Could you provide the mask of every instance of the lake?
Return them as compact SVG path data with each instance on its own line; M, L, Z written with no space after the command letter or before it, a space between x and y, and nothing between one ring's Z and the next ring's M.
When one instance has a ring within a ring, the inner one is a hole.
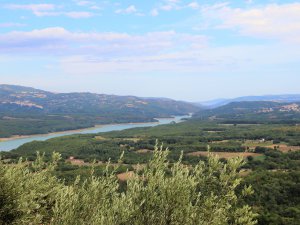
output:
M122 130L139 127L151 127L159 125L168 124L174 122L178 123L182 121L182 119L189 118L190 114L185 116L176 116L172 118L157 118L158 122L149 123L133 123L117 124L113 124L103 125L85 129L68 131L63 132L46 134L36 135L28 136L30 137L19 138L11 140L0 142L0 151L9 151L15 149L24 144L33 141L44 141L53 138L58 137L75 134L87 134L105 132Z

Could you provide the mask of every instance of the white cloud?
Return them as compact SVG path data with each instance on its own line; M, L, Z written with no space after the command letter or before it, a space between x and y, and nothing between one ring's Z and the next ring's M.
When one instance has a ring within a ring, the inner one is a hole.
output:
M54 58L61 62L61 66L66 73L73 74L129 73L155 72L170 73L200 73L210 72L215 73L248 72L261 70L264 71L270 66L283 64L294 63L300 61L300 48L293 45L274 44L262 45L248 45L220 47L213 47L208 45L207 37L201 35L197 35L182 33L178 33L174 31L154 32L138 35L133 35L125 33L109 32L72 32L60 27L52 27L44 29L22 32L18 31L0 34L0 49L1 55L13 57L37 58L42 57Z
M100 6L94 5L90 7L90 9L95 10L101 10L102 8Z
M77 5L81 6L85 6L94 5L95 3L91 1L79 0L77 0L75 1Z
M14 10L29 10L34 12L37 11L45 11L54 10L56 8L55 5L51 4L8 4L10 5L6 5L6 8Z
M137 12L137 10L135 6L133 5L128 6L127 8L123 9L119 9L115 11L115 13L120 14L132 14Z
M174 7L174 6L170 4L168 5L164 5L160 7L161 10L168 11L172 10Z
M6 8L13 10L27 10L31 11L34 15L39 17L52 16L66 16L66 17L78 19L79 18L88 18L94 16L94 14L90 12L84 11L71 11L69 12L57 10L63 7L51 4L29 4L25 5L17 4L9 4L11 5L6 5ZM81 5L85 5L88 4L88 1L78 1L77 3Z
M203 8L202 11L205 17L215 21L215 28L228 29L236 30L242 35L250 36L260 38L275 39L285 41L300 42L300 3L290 3L288 4L271 4L260 7L254 7L245 9L239 8L233 8L227 5L221 5Z
M99 10L103 8L99 6L97 2L93 1L85 0L73 0L77 6L85 7L93 10ZM105 2L101 2L101 4L108 4Z
M178 10L184 8L182 5L182 2L179 0L164 0L162 4L159 8L161 8L159 9L165 11Z
M21 27L26 26L26 24L20 23L15 23L10 22L6 23L0 23L0 28L6 28L17 27Z
M39 17L54 16L64 16L75 19L85 18L89 18L94 16L95 14L90 12L80 11L74 11L68 12L56 11L52 12L44 11L46 12L41 11L43 12L36 12L33 14Z
M52 11L34 11L33 14L38 17L54 16L59 16L63 14L62 12Z
M199 9L200 7L199 3L197 2L192 2L188 4L187 7L190 8L195 9Z
M195 61L195 53L206 45L206 37L199 35L193 35L178 33L173 31L157 32L148 33L143 35L131 35L124 33L102 33L92 32L88 33L80 32L71 32L60 27L53 27L40 30L35 30L28 32L12 32L4 34L0 34L0 51L2 54L17 55L35 55L60 57L81 59L91 64L104 64L108 67L120 63L120 67L140 63L141 67L149 68L155 64L161 68L166 67L162 65L171 65L175 64L179 67L188 67L191 63ZM196 52L190 55L190 51ZM168 66L170 69L172 66Z
M154 16L154 17L159 15L159 13L157 9L154 9L150 11L150 15L153 16Z
M183 76L190 73L196 73L200 76L203 73L208 73L227 74L260 73L267 72L276 65L277 69L284 69L286 64L300 60L299 48L295 49L286 48L286 46L271 45L265 46L240 46L218 47L211 47L202 45L184 49L180 51L168 52L163 51L149 54L136 55L138 54L119 55L109 58L98 56L75 55L62 58L62 66L65 73L82 75L89 74L106 74L110 73L123 74L159 73L171 74L174 73L179 73ZM280 51L280 56L276 53Z
M178 0L166 0L166 2L173 3L178 3L182 1Z
M88 12L79 12L73 11L75 12L66 12L65 15L71 18L89 18L93 16L95 14Z
M202 6L201 11L204 13L212 13L216 12L213 10L220 10L225 8L230 5L229 2L220 2L222 3L218 3L211 5L206 5Z

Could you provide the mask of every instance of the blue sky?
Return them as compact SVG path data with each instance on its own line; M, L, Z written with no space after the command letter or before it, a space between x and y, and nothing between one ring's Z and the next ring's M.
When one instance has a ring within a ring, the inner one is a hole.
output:
M182 100L199 101L217 98L226 98L249 95L300 93L300 1L253 0L229 1L180 0L136 1L124 0L116 1L84 0L54 1L0 0L0 83L25 85L57 92L86 91L109 94L166 97Z

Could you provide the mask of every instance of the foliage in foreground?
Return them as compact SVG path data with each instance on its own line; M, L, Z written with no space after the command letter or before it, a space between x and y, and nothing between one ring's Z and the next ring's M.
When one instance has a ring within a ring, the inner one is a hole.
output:
M119 184L115 174L107 171L103 176L97 177L92 174L87 180L81 182L79 178L69 187L52 175L55 165L59 159L59 154L54 152L52 162L46 165L42 156L38 156L36 161L31 165L27 162L20 161L16 166L0 164L0 224L7 224L87 224L91 225L96 224L137 224L155 224L159 225L172 224L201 224L205 225L230 224L255 224L255 215L248 205L240 205L238 200L252 192L250 187L244 187L239 195L237 190L241 181L237 171L242 163L242 159L231 159L225 164L219 161L217 157L209 156L207 164L201 161L193 168L189 168L181 163L181 158L176 164L170 164L167 160L168 151L156 148L153 157L146 167L140 174L136 173L132 178L127 181L126 190L121 192L119 188Z

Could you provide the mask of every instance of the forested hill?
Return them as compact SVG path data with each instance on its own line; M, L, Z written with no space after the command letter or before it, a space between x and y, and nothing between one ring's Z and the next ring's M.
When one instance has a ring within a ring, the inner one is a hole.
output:
M59 131L89 127L99 124L137 122L147 122L154 121L154 118L161 117L169 117L173 115L181 115L198 111L199 108L189 103L165 98L141 98L133 96L121 96L100 94L88 93L54 93L27 87L11 85L0 85L0 137L8 137L14 135L24 135L45 133Z
M265 122L270 123L280 123L284 122L295 123L300 123L300 102L295 102L287 103L267 101L254 101L252 102L246 101L244 102L233 102L223 106L213 109L203 110L199 112L194 114L195 118L203 119L216 120L231 123L232 121L240 123Z
M54 93L36 89L25 87L9 85L0 85L0 109L2 113L9 112L25 112L58 113L95 113L102 114L111 113L115 114L122 113L137 113L150 116L167 116L173 114L184 114L197 111L198 107L188 103L164 98L141 98L133 96L121 96L100 94L88 93Z
M230 99L217 99L209 101L196 103L194 104L199 105L209 108L216 108L234 102L257 102L268 101L286 103L296 102L300 102L300 94L285 94L283 95L274 95L254 96L244 96L236 98Z

